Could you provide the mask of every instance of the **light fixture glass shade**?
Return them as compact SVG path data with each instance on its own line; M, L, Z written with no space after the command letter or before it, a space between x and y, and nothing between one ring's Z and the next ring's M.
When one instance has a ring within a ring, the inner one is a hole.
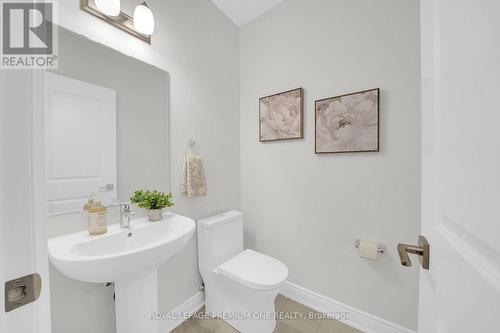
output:
M98 9L104 14L110 16L118 16L120 12L120 0L95 0L95 3Z
M141 3L134 9L133 20L135 29L139 32L146 35L152 35L154 31L155 25L154 17L152 12L145 2Z

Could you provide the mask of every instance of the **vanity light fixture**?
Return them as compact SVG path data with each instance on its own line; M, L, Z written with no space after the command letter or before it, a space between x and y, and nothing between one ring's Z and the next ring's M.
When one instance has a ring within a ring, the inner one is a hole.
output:
M154 17L152 12L146 3L147 2L143 2L135 8L133 16L134 26L136 30L146 35L152 35L154 31L155 25Z
M80 9L99 18L112 25L136 37L149 44L151 44L151 36L154 30L155 23L153 14L152 12L145 2L138 5L134 11L133 18L129 15L120 10L120 0L80 0Z
M95 0L96 7L104 14L110 16L118 16L120 13L120 0Z

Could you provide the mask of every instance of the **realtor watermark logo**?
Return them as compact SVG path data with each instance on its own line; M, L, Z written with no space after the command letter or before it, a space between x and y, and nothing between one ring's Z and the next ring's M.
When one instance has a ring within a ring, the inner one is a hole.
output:
M1 5L2 12L1 14L2 24L1 43L2 47L1 58L1 68L6 69L53 69L57 68L57 28L53 22L54 16L54 2L50 1L27 2L2 0Z

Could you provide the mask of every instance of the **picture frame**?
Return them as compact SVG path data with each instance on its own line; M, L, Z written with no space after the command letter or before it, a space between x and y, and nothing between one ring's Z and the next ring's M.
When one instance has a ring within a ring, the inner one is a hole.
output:
M302 139L304 138L304 88L297 88L290 90L263 97L259 99L259 142L266 142Z
M380 152L380 88L366 90L323 99L315 101L315 154L355 153L362 152Z

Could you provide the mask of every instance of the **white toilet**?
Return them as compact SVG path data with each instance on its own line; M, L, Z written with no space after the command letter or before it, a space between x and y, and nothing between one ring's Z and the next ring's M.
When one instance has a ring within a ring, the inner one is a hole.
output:
M206 311L209 315L220 317L236 329L243 333L272 333L276 326L274 301L289 274L286 265L276 259L254 251L243 249L243 213L236 211L230 211L219 215L203 219L198 221L198 244L199 268L205 284Z

